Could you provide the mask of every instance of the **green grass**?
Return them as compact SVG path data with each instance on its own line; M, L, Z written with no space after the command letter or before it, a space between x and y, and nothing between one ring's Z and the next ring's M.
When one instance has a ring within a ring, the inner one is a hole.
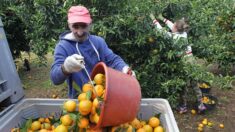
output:
M63 84L59 85L54 85L50 79L50 68L53 61L53 57L50 53L46 56L47 58L47 62L44 66L39 63L36 56L33 54L31 54L30 63L31 70L29 71L25 71L24 69L22 60L18 60L20 61L16 64L19 68L18 72L25 91L26 96L29 94L36 94L34 95L28 95L31 97L39 97L44 93L49 95L45 97L51 97L51 95L53 92L64 97L67 88ZM28 59L28 56L24 54L22 56L23 59L26 58Z

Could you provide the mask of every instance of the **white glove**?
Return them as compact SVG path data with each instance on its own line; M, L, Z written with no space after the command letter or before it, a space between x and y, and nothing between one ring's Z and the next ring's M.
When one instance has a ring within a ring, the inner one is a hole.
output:
M136 78L136 75L134 71L132 70L131 69L129 66L124 66L122 70L123 73L130 75Z
M77 72L81 70L83 67L84 69L84 57L80 55L76 54L74 54L72 55L67 57L64 62L64 70L69 73Z

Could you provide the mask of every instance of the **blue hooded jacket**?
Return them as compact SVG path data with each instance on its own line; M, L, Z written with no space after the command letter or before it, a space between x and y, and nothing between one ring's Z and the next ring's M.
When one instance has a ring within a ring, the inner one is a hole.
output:
M72 55L75 54L80 54L84 57L85 65L86 68L89 74L91 74L92 70L97 63L101 61L102 62L104 62L107 66L117 70L122 71L123 67L127 65L120 56L116 55L111 49L109 49L104 39L98 36L92 35L88 35L88 37L85 41L81 43L74 40L66 39L65 36L72 32L66 32L60 35L60 39L58 43L55 48L54 55L54 62L52 65L50 73L51 78L52 82L56 85L62 84L66 80L69 89L68 92L68 97L71 98L77 98L77 91L72 87L73 80L81 89L83 85L84 84L90 81L84 69L78 72L76 72L66 76L62 71L61 67L67 57Z

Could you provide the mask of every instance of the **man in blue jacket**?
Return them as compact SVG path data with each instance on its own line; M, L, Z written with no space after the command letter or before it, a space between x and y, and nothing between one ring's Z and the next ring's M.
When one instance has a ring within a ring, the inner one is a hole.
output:
M50 71L51 77L52 82L56 85L62 84L66 80L69 88L68 93L69 98L77 98L77 94L76 90L75 90L72 85L74 81L81 89L83 84L89 82L89 78L84 69L86 69L88 72L90 74L94 66L99 62L104 62L108 66L122 72L130 75L135 76L135 74L123 60L120 56L116 55L111 49L109 49L104 39L98 36L92 35L89 34L89 27L92 21L89 11L85 7L81 6L72 6L68 12L68 23L70 30L69 32L66 32L61 35L59 43L57 44L54 53L54 62L52 66Z

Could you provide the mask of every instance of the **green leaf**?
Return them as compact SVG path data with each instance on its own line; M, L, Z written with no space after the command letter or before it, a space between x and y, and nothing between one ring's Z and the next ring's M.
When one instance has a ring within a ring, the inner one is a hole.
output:
M90 90L86 92L86 96L87 100L90 100L92 96L92 91Z
M82 93L82 92L79 86L73 81L72 86L78 93Z

